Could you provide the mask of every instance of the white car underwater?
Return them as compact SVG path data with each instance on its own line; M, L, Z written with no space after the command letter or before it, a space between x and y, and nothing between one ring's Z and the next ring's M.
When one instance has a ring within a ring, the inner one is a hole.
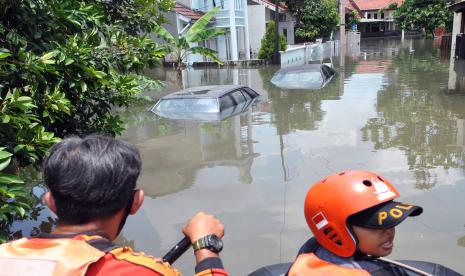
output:
M288 90L297 89L301 90L308 89L320 89L330 82L335 75L336 71L331 67L326 64L305 64L307 65L296 66L284 68L276 72L272 78L271 81L273 84L282 89L290 89Z
M218 85L216 86L203 86L190 88L172 93L163 97L152 107L151 111L163 118L173 119L211 121L219 121L244 112L252 105L256 98L260 96L257 92L246 86L238 85Z

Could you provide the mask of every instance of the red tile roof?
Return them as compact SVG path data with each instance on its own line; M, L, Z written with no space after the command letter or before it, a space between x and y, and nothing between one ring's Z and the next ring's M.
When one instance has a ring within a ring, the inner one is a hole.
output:
M398 6L402 5L403 1L404 0L354 0L354 1L360 10L364 11L371 10L375 10L384 9L388 8L390 4L395 3L397 3Z
M274 0L252 0L252 1L261 5L265 5L268 8L273 10L274 12L276 5L275 7ZM285 3L280 1L279 6L279 12L282 13L286 13L288 10L287 5L286 7Z
M345 11L347 13L353 11L357 12L360 17L363 17L361 11L357 5L354 1L355 0L346 0L344 1Z
M193 20L197 20L198 19L204 15L205 14L199 11L195 11L179 3L176 3L174 9L176 12Z

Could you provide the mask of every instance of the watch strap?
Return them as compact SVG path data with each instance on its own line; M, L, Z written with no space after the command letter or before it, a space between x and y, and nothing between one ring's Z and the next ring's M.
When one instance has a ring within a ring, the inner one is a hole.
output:
M200 250L201 249L206 248L206 246L205 237L203 237L197 240L192 244L194 251Z

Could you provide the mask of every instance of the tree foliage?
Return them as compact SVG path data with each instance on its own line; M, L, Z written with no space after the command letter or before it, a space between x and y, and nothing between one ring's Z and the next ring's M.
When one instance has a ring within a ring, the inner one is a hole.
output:
M267 59L272 57L274 53L275 46L274 43L275 27L275 23L274 21L270 21L267 25L265 34L263 38L261 40L261 44L258 55L258 58L263 59ZM287 46L286 38L282 35L279 35L279 41L278 43L280 52L281 51L285 51Z
M32 153L38 144L28 143L35 134L52 139L43 145L45 150L52 142L54 136L61 137L73 134L83 135L88 133L97 132L114 135L122 131L122 122L119 117L111 112L113 107L130 105L131 100L147 88L161 85L158 81L148 79L139 75L145 68L156 66L164 55L164 49L152 41L147 34L164 21L159 12L173 7L170 0L120 0L116 1L98 0L26 0L10 1L0 0L0 97L3 102L9 99L30 99L26 107L21 108L10 105L8 117L3 114L0 126L0 143L17 156L28 155L21 159L23 166L28 163L37 164L44 155ZM11 118L16 118L16 125L11 125ZM27 130L21 125L29 125Z
M355 11L351 11L350 13L346 13L345 16L345 23L349 30L355 25L356 26L360 23L360 19L358 13Z
M337 2L334 0L303 0L302 4L298 6L293 14L296 18L295 35L303 40L312 41L319 37L329 37L332 31L334 31L339 22L338 15Z
M394 13L394 20L403 30L421 30L430 35L433 35L435 28L450 26L453 18L453 13L449 10L447 1L437 0L407 0L399 7L398 7Z
M70 135L83 135L94 132L115 135L122 131L122 120L111 111L115 108L127 106L145 90L151 87L159 87L161 82L141 76L144 69L156 66L165 54L165 49L152 41L148 34L165 21L160 12L170 9L174 6L173 0L0 0L0 171L8 169L8 174L0 172L0 225L3 231L14 218L24 216L29 203L21 198L26 197L24 182L16 176L20 173L20 167L31 165L38 167L49 148L63 137ZM0 240L5 239L0 233Z
M5 150L5 147L0 147L0 243L5 242L7 238L6 230L13 220L19 218L23 218L30 209L30 204L24 184L24 182L16 175L9 174L2 172L10 165L12 154Z
M173 54L177 62L177 69L181 70L185 63L189 54L199 54L208 58L222 65L222 63L217 56L217 51L211 49L207 47L199 46L190 47L192 43L197 43L205 41L225 34L225 30L221 28L207 28L214 15L219 11L219 7L216 7L202 16L184 33L177 37L175 37L160 25L154 30L156 35L166 41L167 43L166 47L167 51Z

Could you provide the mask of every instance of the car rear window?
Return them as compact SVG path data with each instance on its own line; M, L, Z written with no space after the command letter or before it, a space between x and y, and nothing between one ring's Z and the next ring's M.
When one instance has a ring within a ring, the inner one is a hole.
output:
M259 94L253 90L249 88L243 88L243 90L244 90L253 98L257 97L258 95L259 97Z
M322 66L322 70L326 78L326 79L330 78L333 74L332 70L328 67L326 66Z
M249 94L245 89L242 89L241 91L243 95L246 99L247 100L251 100L252 98Z
M220 106L221 111L233 106L234 106L234 102L230 95L225 95L220 98Z
M246 99L243 94L242 94L240 90L237 90L233 92L232 91L231 95L234 99L236 103L241 103L246 101Z
M183 99L165 99L160 101L155 110L161 111L190 112L218 112L218 104L216 99L210 98L195 99L191 98L185 98Z

